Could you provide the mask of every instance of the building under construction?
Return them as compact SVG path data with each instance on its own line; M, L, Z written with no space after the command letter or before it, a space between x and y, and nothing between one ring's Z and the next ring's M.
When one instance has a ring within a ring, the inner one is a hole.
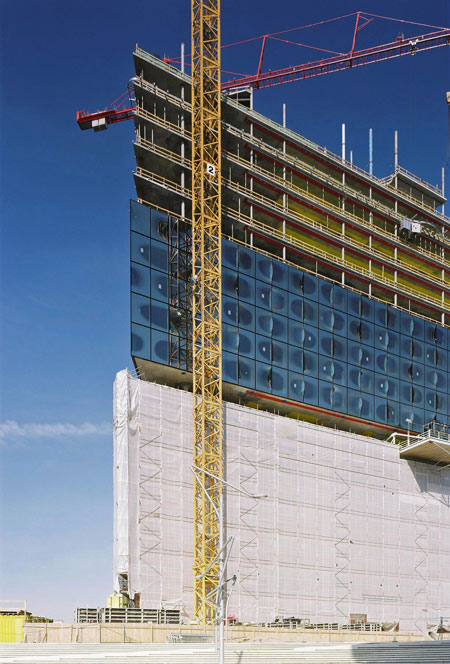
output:
M341 157L252 110L251 93L243 104L228 96L222 99L222 360L224 407L224 476L226 480L226 536L234 538L226 573L238 577L226 611L242 622L262 622L289 615L316 623L347 623L355 613L372 622L399 622L402 629L420 630L450 614L450 469L449 401L450 369L450 218L443 215L444 193L396 164L394 174L379 179ZM193 618L192 534L192 354L191 171L191 79L186 74L138 48L135 53L136 201L131 202L131 350L137 377L121 371L115 382L115 543L114 570L116 589L127 593L136 606L155 609L179 608L187 620Z

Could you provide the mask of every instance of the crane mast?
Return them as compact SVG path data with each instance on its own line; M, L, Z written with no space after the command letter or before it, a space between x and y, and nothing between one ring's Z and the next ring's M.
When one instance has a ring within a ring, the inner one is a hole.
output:
M193 331L193 403L194 466L201 470L194 476L194 556L193 560L194 580L194 607L196 619L204 624L213 622L215 615L215 603L219 580L221 530L219 516L221 509L223 466L222 442L221 271L221 125L220 40L220 0L191 0L192 24L192 275Z

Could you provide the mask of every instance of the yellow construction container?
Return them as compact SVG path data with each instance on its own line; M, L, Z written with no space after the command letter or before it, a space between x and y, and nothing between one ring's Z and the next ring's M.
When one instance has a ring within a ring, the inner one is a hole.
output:
M0 615L0 642L22 642L24 637L23 628L24 622L25 620L24 615Z
M115 592L107 597L107 608L128 608L128 597L120 593Z

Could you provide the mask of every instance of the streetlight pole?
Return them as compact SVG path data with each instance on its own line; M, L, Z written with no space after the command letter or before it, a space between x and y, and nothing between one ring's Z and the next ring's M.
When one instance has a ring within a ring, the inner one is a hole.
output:
M219 628L219 639L218 658L219 664L224 664L224 649L225 593L225 588L228 581L233 580L233 588L236 581L236 574L230 579L225 579L225 574L226 566L234 539L232 536L225 543L224 538L225 530L223 496L223 490L221 493L219 503L219 509L218 512L203 484L199 478L199 473L207 475L211 478L242 493L247 496L256 500L267 497L267 494L252 494L241 487L238 487L219 477L209 472L192 464L191 469L207 498L209 499L218 518L219 526L219 581L216 593L216 601L215 605L216 613L216 618Z

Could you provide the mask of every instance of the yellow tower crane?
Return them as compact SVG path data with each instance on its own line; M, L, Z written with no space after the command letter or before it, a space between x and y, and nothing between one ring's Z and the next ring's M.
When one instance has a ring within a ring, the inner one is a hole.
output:
M215 617L216 595L218 591L222 534L219 515L221 511L223 467L222 434L221 243L221 121L220 68L220 0L191 0L192 22L192 275L193 305L193 382L194 466L197 470L194 476L194 607L196 619L203 624L212 623Z

